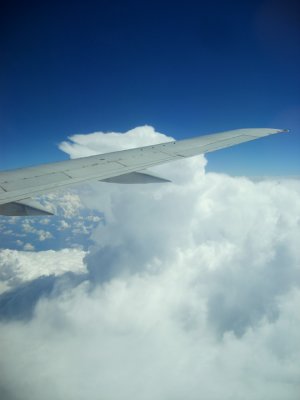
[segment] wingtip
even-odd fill
[[[279,128],[278,133],[289,133],[292,131],[289,129],[280,129]]]

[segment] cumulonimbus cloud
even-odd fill
[[[300,301],[300,228],[300,183],[294,180],[266,180],[255,182],[245,178],[205,172],[206,159],[201,156],[157,167],[154,171],[174,181],[170,184],[161,185],[127,186],[95,182],[82,195],[82,203],[105,214],[105,223],[98,226],[92,233],[93,244],[84,259],[89,275],[81,284],[56,292],[38,301],[33,318],[26,322],[2,322],[0,335],[1,343],[10,343],[1,350],[0,374],[4,393],[16,399],[93,399],[102,398],[177,399],[228,399],[232,398],[257,399],[296,399],[299,393],[300,347],[298,336],[300,325],[299,311]],[[140,127],[123,134],[112,133],[106,134],[76,135],[60,147],[72,157],[81,156],[170,140],[150,127]]]

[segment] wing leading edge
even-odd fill
[[[249,129],[240,129],[159,144],[86,157],[8,171],[0,172],[0,214],[7,215],[34,215],[48,213],[41,207],[35,207],[28,203],[29,199],[34,196],[44,194],[59,189],[91,180],[98,180],[107,182],[126,183],[145,183],[160,182],[164,180],[143,171],[147,168],[168,162],[209,152],[267,136],[289,131],[285,130],[262,128],[253,128]],[[22,208],[26,213],[22,214]],[[23,207],[17,206],[19,203]],[[16,210],[16,214],[11,214]],[[6,213],[9,208],[9,214]]]

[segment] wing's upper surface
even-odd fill
[[[239,129],[177,141],[103,154],[31,167],[8,171],[0,172],[0,204],[21,201],[25,199],[71,185],[95,179],[100,180],[107,180],[111,178],[143,170],[149,167],[175,160],[193,156],[231,146],[281,132],[286,132],[284,130],[261,128]]]

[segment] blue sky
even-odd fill
[[[299,123],[300,105],[300,48],[299,7],[294,0],[276,1],[215,1],[208,3],[188,1],[183,2],[131,1],[40,2],[36,1],[21,2],[11,1],[2,9],[0,25],[2,31],[0,44],[2,57],[0,72],[1,87],[0,100],[1,169],[66,159],[66,155],[58,150],[57,144],[69,135],[97,131],[124,131],[145,124],[153,125],[155,129],[178,139],[196,135],[243,127],[272,127],[293,129],[291,134],[268,138],[211,154],[207,170],[250,175],[299,175],[300,169],[299,153],[300,143]]]

